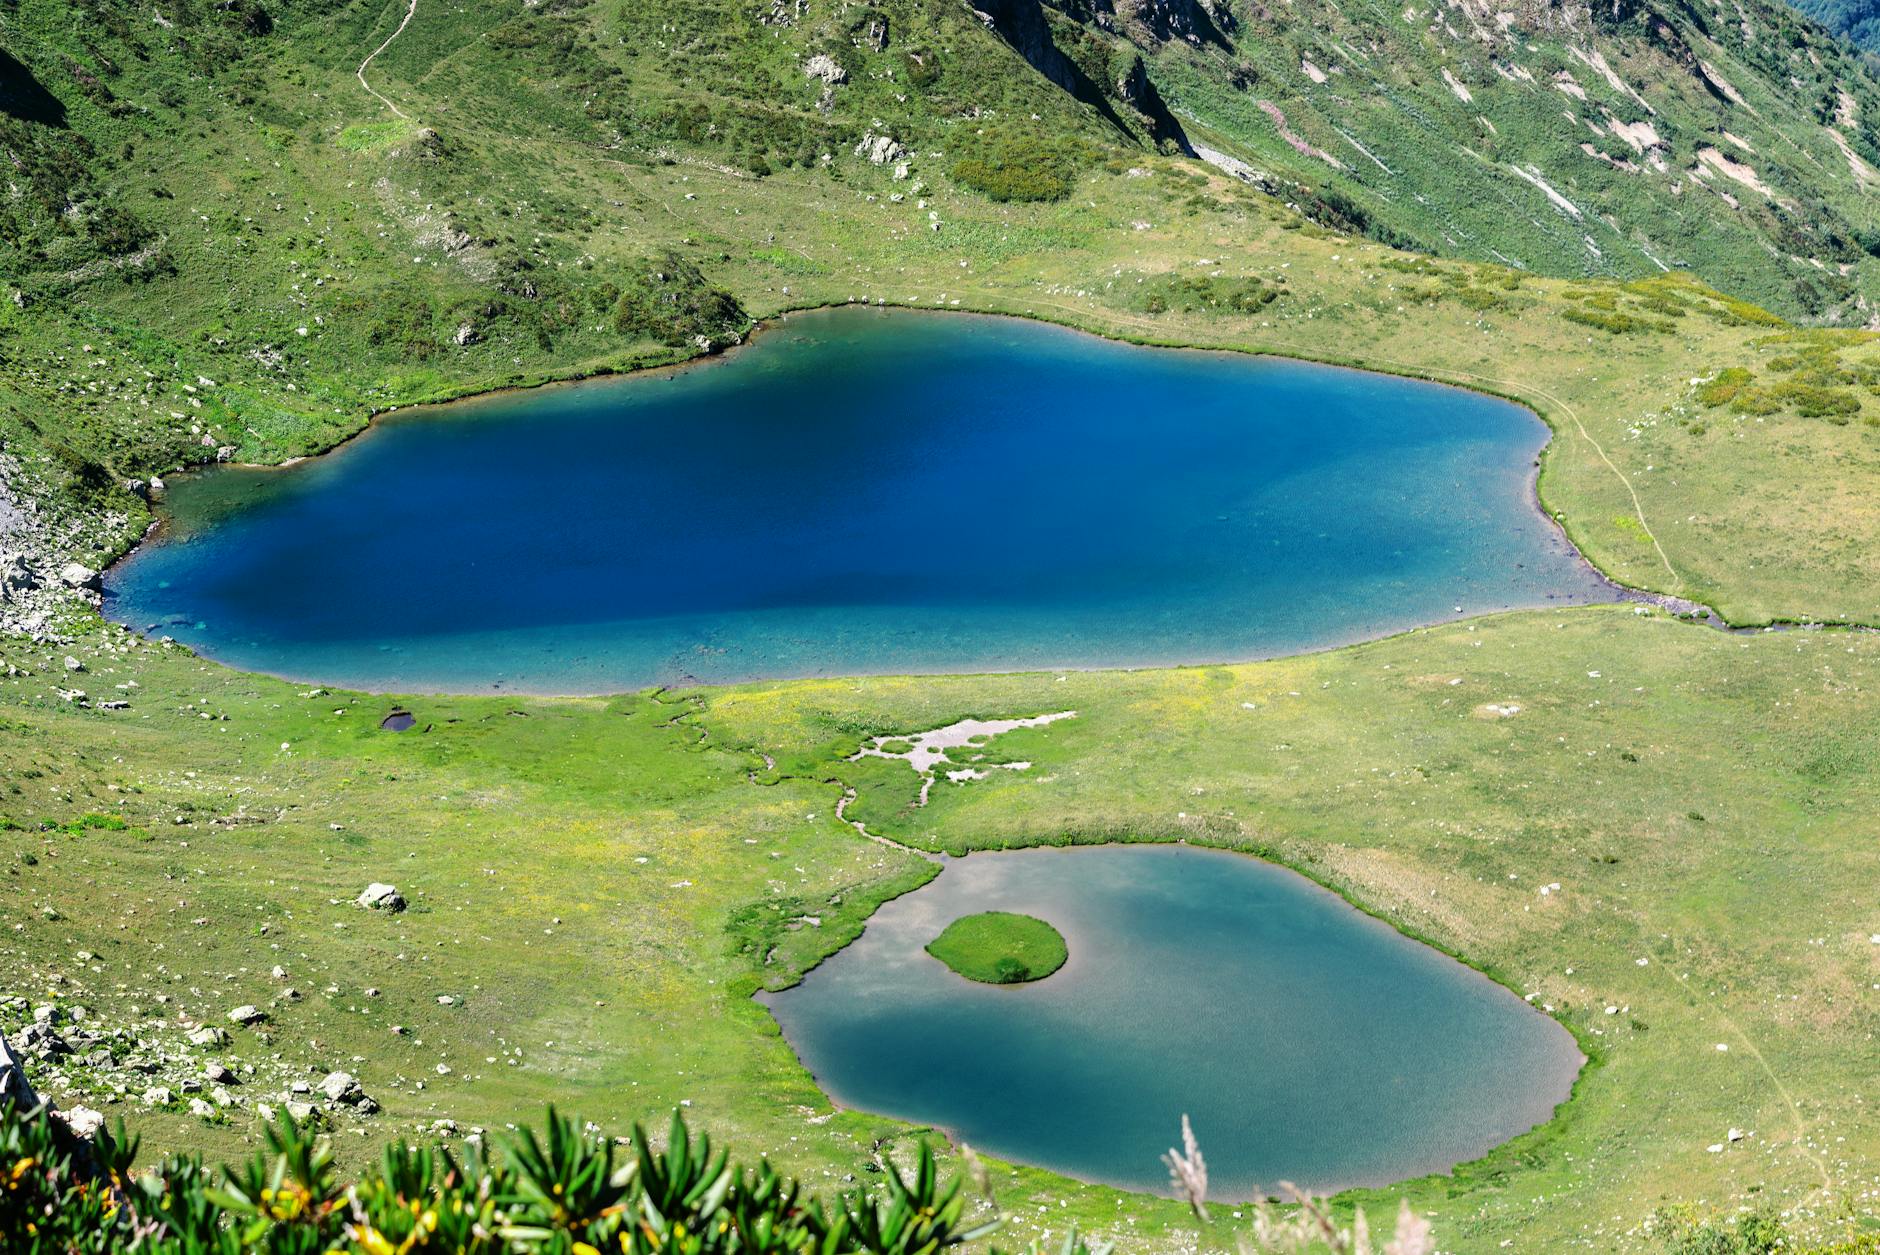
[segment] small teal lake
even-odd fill
[[[1479,394],[1373,374],[1240,355],[1138,348],[1021,320],[842,309],[792,317],[725,358],[680,370],[509,394],[390,416],[335,453],[284,470],[224,469],[176,477],[164,502],[165,529],[107,574],[107,612],[240,668],[384,691],[610,692],[652,684],[818,675],[1143,665],[1250,659],[1339,644],[1488,610],[1610,600],[1610,591],[1534,506],[1530,479],[1547,431],[1527,410]]]
[[[1175,846],[1109,846],[974,854],[948,863],[938,879],[878,910],[861,937],[788,990],[763,996],[802,1060],[839,1104],[939,1127],[983,1152],[1088,1180],[1166,1193],[1161,1153],[1179,1141],[1181,1115],[1190,1115],[1218,1199],[1245,1200],[1287,1181],[1314,1191],[1387,1184],[1465,1162],[1546,1120],[1569,1094],[1583,1059],[1570,1033],[1507,990],[1285,869],[1230,852]],[[922,948],[956,917],[992,909],[1044,918],[1065,936],[1070,958],[1059,972],[1033,985],[991,986],[958,977]]]

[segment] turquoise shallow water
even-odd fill
[[[519,393],[391,416],[336,453],[282,471],[227,469],[177,478],[166,501],[167,529],[107,574],[108,613],[242,668],[380,690],[598,692],[662,683],[813,675],[1157,664],[1245,659],[1332,645],[1486,610],[1608,599],[1609,591],[1532,505],[1529,477],[1546,430],[1530,413],[1493,398],[1395,378],[1284,361],[1120,345],[1036,323],[955,315],[845,310],[793,317],[727,358],[683,370]]]
[[[974,854],[951,862],[934,882],[881,908],[860,938],[787,991],[764,996],[789,1040],[828,1094],[844,1105],[938,1126],[986,1153],[1100,1182],[1166,1191],[1161,1152],[1178,1143],[1181,1115],[1190,1115],[1218,1198],[1245,1200],[1286,1180],[1315,1191],[1386,1184],[1466,1161],[1547,1119],[1567,1096],[1583,1059],[1570,1034],[1499,985],[1374,920],[1296,874],[1240,854],[1176,846],[1110,846]],[[1066,936],[1070,959],[1056,975],[1023,987],[984,986],[958,977],[922,949],[955,917],[985,910],[1020,911],[1049,921]]]

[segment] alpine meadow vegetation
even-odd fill
[[[1880,1116],[1867,1100],[1880,968],[1872,817],[1880,807],[1880,587],[1879,78],[1870,55],[1776,1],[1463,6],[996,0],[555,0],[447,5],[430,0],[0,0],[0,1034],[61,1118],[0,1098],[0,1249],[52,1253],[781,1252],[928,1255],[970,1244],[1045,1255],[1260,1250],[1872,1255],[1880,1246]],[[367,693],[234,671],[102,614],[99,574],[163,519],[164,477],[230,462],[273,466],[336,449],[392,409],[694,360],[797,311],[847,303],[1031,317],[1146,344],[1281,355],[1469,386],[1531,407],[1553,434],[1533,471],[1538,510],[1634,601],[1459,620],[1305,656],[1146,670],[820,679],[584,697]],[[1201,843],[1281,863],[1498,982],[1571,1031],[1589,1063],[1553,1120],[1452,1171],[1316,1200],[1274,1181],[1271,1201],[1207,1197],[1208,1111],[1187,1112],[1167,1194],[1134,1193],[971,1150],[934,1129],[832,1103],[752,995],[793,985],[948,858],[1023,845]],[[965,721],[1074,710],[1079,717],[1004,733],[995,753],[1031,768],[938,784],[861,749]],[[996,520],[936,529],[949,560],[999,538]],[[1862,40],[1863,15],[1831,4],[1817,13]],[[882,397],[884,422],[919,414],[919,398]]]

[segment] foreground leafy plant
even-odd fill
[[[850,1191],[828,1211],[765,1162],[741,1171],[675,1113],[663,1148],[636,1127],[631,1158],[619,1163],[614,1143],[550,1108],[540,1133],[525,1128],[488,1155],[476,1146],[461,1160],[448,1149],[391,1142],[374,1169],[348,1188],[340,1184],[327,1143],[283,1111],[266,1131],[267,1149],[214,1176],[194,1157],[169,1157],[141,1176],[132,1171],[138,1143],[121,1131],[82,1141],[45,1110],[0,1102],[0,1250],[88,1255],[135,1251],[142,1255],[321,1255],[343,1251],[374,1255],[451,1251],[455,1255],[602,1255],[933,1255],[992,1234],[998,1221],[967,1225],[959,1181],[942,1185],[931,1150],[923,1144],[908,1176],[888,1164],[886,1192]],[[1063,1255],[1103,1255],[1079,1243]]]

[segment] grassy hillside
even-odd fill
[[[1880,47],[1880,8],[1865,0],[1799,0],[1796,7],[1828,29],[1847,38],[1858,47],[1870,53]]]
[[[1869,321],[1880,227],[1874,194],[1880,183],[1872,120],[1880,99],[1870,68],[1845,46],[1781,3],[1745,2],[1728,10],[1683,3],[1391,5],[1301,1],[1232,8],[1244,18],[1207,37],[1151,41],[1151,73],[1194,136],[1252,163],[1258,180],[1291,199],[1327,205],[1352,224],[1422,251],[1497,261],[1546,274],[1631,277],[1680,269],[1790,316],[1857,324]]]
[[[1420,261],[1316,225],[1273,198],[1201,162],[1152,154],[1114,104],[1081,104],[975,19],[942,5],[901,14],[885,53],[817,21],[770,25],[728,8],[582,4],[418,11],[358,79],[358,63],[397,31],[402,9],[250,10],[184,2],[160,12],[27,0],[5,15],[9,47],[58,110],[26,88],[4,118],[10,152],[40,154],[14,198],[0,327],[0,477],[32,517],[43,567],[76,557],[96,567],[144,527],[143,480],[173,466],[217,458],[268,462],[319,450],[359,428],[373,410],[509,384],[668,360],[735,339],[752,316],[846,299],[1031,314],[1134,338],[1278,351],[1453,379],[1520,397],[1563,433],[1549,453],[1541,491],[1588,554],[1623,581],[1717,603],[1733,619],[1874,620],[1879,524],[1860,485],[1877,448],[1874,349],[1865,333],[1790,332],[1775,318],[1678,275],[1622,284],[1548,281],[1495,266]],[[803,72],[814,55],[850,63],[839,85]],[[905,149],[879,165],[854,150],[872,134]],[[1026,200],[1015,173],[1064,188],[1060,200]],[[728,89],[740,81],[777,88],[747,110]]]
[[[0,147],[12,167],[0,212],[0,539],[47,583],[68,558],[98,566],[144,529],[152,474],[208,459],[275,461],[324,449],[385,407],[691,356],[787,309],[847,301],[1026,314],[1133,339],[1281,352],[1446,379],[1522,399],[1553,426],[1539,492],[1585,553],[1624,582],[1713,604],[1732,619],[1880,622],[1880,346],[1864,331],[1797,328],[1752,302],[1854,318],[1871,263],[1808,233],[1863,230],[1859,124],[1811,114],[1832,83],[1863,108],[1873,89],[1839,50],[1745,0],[1754,37],[1695,40],[1683,9],[1661,18],[1711,70],[1677,79],[1644,11],[1522,10],[1504,39],[1490,11],[1348,13],[1328,6],[1291,19],[1151,3],[1066,11],[927,3],[418,5],[17,0],[0,6]],[[1662,1205],[1725,1213],[1774,1199],[1811,1235],[1842,1236],[1872,1207],[1880,1132],[1857,1088],[1872,1054],[1872,641],[1866,633],[1727,634],[1632,608],[1506,617],[1280,663],[1148,673],[841,682],[597,700],[421,699],[412,734],[376,730],[390,701],[248,677],[102,626],[79,596],[8,586],[0,648],[0,1025],[13,1031],[38,1003],[86,1007],[108,1058],[54,1068],[46,1089],[131,1114],[160,1147],[224,1150],[253,1137],[252,1103],[343,1065],[385,1111],[330,1114],[354,1163],[392,1128],[500,1126],[550,1095],[614,1126],[675,1105],[824,1185],[908,1146],[918,1129],[829,1107],[748,993],[786,981],[854,934],[875,904],[932,874],[927,862],[863,840],[834,810],[913,843],[951,849],[1070,839],[1203,839],[1271,854],[1552,1006],[1598,1060],[1562,1120],[1453,1176],[1407,1187],[1453,1250],[1651,1247]],[[841,761],[867,736],[1074,706],[1080,717],[997,743],[1034,769],[938,792],[926,810],[903,763]],[[1073,1220],[1141,1250],[1227,1245],[1171,1204],[1001,1167],[998,1193],[1038,1231]],[[204,1118],[142,1094],[221,1057],[249,1067],[238,1113]],[[1182,139],[1240,155],[1273,177],[1252,182],[1178,154]],[[371,881],[396,883],[411,909],[381,914],[353,903]],[[1430,261],[1353,233],[1368,229],[1459,255]],[[1665,171],[1613,137],[1658,132]],[[1730,163],[1694,183],[1688,169],[1714,141]],[[227,1048],[187,1040],[205,1020],[233,1034]],[[1738,194],[1740,164],[1777,194]],[[1706,101],[1712,76],[1746,103]]]
[[[835,812],[845,786],[859,795],[847,816],[915,845],[954,850],[1068,840],[1190,840],[1254,850],[1298,868],[1388,919],[1463,955],[1563,1019],[1595,1059],[1561,1120],[1479,1162],[1401,1191],[1436,1217],[1443,1250],[1648,1248],[1647,1223],[1664,1204],[1699,1204],[1703,1215],[1774,1202],[1810,1234],[1844,1234],[1875,1188],[1880,1125],[1856,1088],[1870,1058],[1880,947],[1872,943],[1875,638],[1835,633],[1728,634],[1625,608],[1502,616],[1317,656],[1244,666],[1153,672],[814,682],[609,700],[415,699],[412,733],[377,730],[390,701],[241,675],[110,631],[60,651],[6,643],[0,734],[0,960],[29,1001],[87,1008],[82,1024],[133,1025],[148,1048],[257,1067],[215,1121],[139,1100],[154,1078],[122,1063],[35,1071],[54,1096],[133,1116],[151,1147],[230,1151],[253,1132],[252,1104],[343,1067],[385,1111],[331,1114],[349,1163],[395,1130],[495,1128],[538,1112],[545,1096],[611,1128],[685,1101],[690,1118],[826,1188],[919,1135],[898,1122],[830,1108],[750,991],[783,984],[854,934],[875,903],[932,875],[925,861],[861,839]],[[1001,1166],[994,1190],[1021,1229],[1077,1222],[1139,1250],[1186,1248],[1195,1226],[1177,1205]],[[868,736],[1063,708],[1078,717],[997,737],[981,753],[1034,766],[935,790],[927,808],[906,762],[844,759]],[[67,651],[87,666],[77,684],[129,698],[128,710],[76,710],[56,697]],[[411,906],[395,916],[353,904],[369,881],[393,882]],[[199,1021],[229,1029],[228,1047],[192,1052],[185,1035]],[[246,1003],[269,1013],[256,1028],[229,1026],[224,1013]],[[1233,1209],[1220,1207],[1210,1247],[1228,1244]],[[1392,1190],[1362,1197],[1373,1213],[1396,1207]]]

